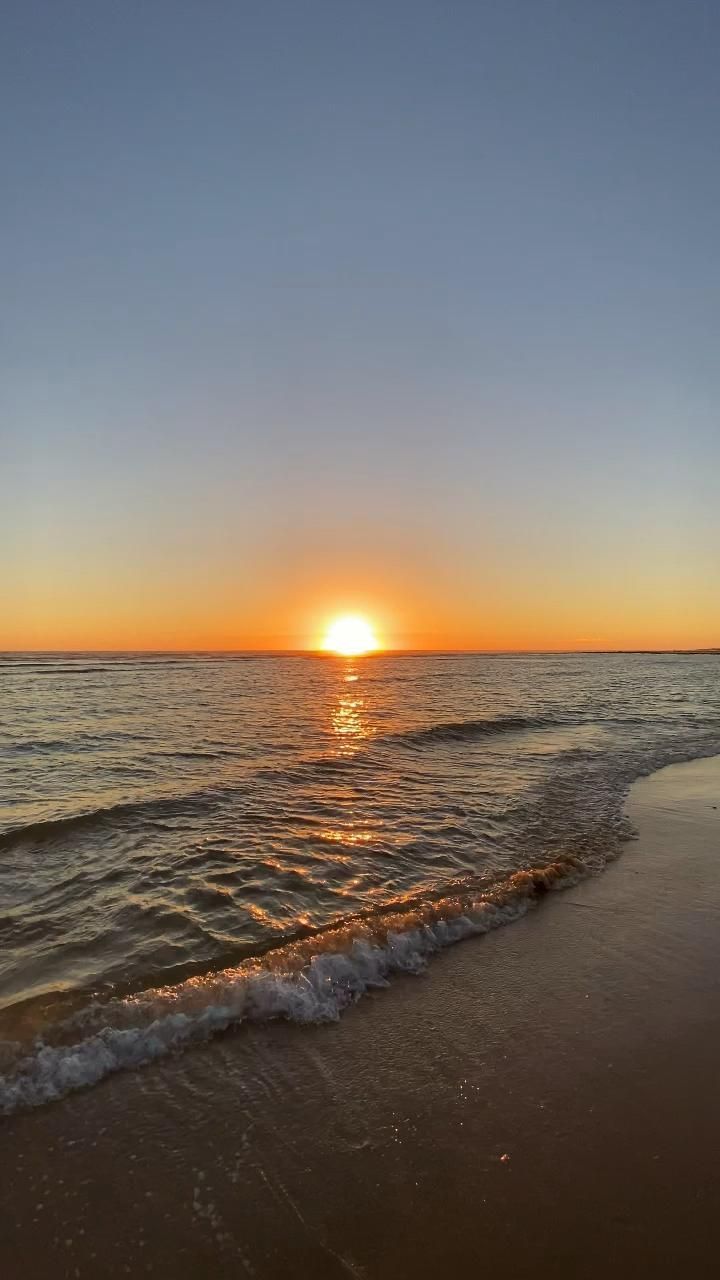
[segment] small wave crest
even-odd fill
[[[538,716],[534,717],[520,716],[503,716],[493,718],[477,719],[435,723],[426,727],[408,730],[391,736],[393,742],[415,746],[430,745],[434,743],[462,742],[510,733],[559,727],[566,727],[574,722],[560,717]]]
[[[180,816],[189,811],[196,812],[212,803],[221,792],[222,788],[198,789],[177,796],[155,797],[124,801],[66,815],[36,821],[0,832],[0,851],[30,842],[36,845],[89,828],[101,827],[105,824],[140,816],[159,819]]]

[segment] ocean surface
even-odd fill
[[[633,780],[668,764],[720,752],[720,655],[402,655],[343,659],[323,655],[0,655],[0,1111],[36,1106],[205,1039],[243,1021],[284,1017],[305,1023],[333,1019],[367,990],[385,986],[396,972],[419,972],[439,948],[515,920],[544,895],[603,869],[633,833],[622,811]]]

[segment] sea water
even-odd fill
[[[417,972],[440,947],[515,920],[545,894],[602,870],[632,834],[622,809],[631,781],[666,764],[720,752],[720,654],[376,655],[351,659],[303,655],[103,654],[30,655],[0,657],[0,1110],[39,1105],[123,1068],[133,1068],[248,1019],[284,1017],[303,1022],[331,1020],[369,989],[385,986],[397,972]]]

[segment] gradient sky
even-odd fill
[[[247,0],[4,1],[0,23],[0,115],[3,135],[0,216],[0,648],[299,647],[316,644],[328,616],[347,607],[368,612],[387,643],[415,647],[545,648],[720,645],[720,163],[720,9],[715,0],[436,0]]]

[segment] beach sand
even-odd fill
[[[346,1013],[338,1024],[317,1027],[276,1024],[242,1027],[210,1044],[1,1123],[0,1276],[12,1278],[145,1275],[168,1277],[412,1277],[499,1272],[511,1277],[715,1276],[720,1252],[720,1113],[716,1093],[720,1067],[720,758],[670,767],[635,785],[627,809],[640,834],[603,876],[548,898],[520,923],[444,951],[421,978],[402,978]]]

